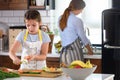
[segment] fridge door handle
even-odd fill
[[[120,46],[116,46],[104,45],[105,48],[117,49],[120,49]]]

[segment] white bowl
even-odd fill
[[[92,67],[94,68],[62,68],[63,73],[67,74],[74,80],[84,80],[96,70],[97,66]]]

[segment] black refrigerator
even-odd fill
[[[114,80],[120,80],[120,9],[114,8],[110,9],[108,9],[103,11],[102,14],[102,73],[113,74],[115,74],[115,76]]]

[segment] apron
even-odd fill
[[[22,56],[21,56],[21,60],[23,60],[25,56],[28,56],[28,55],[37,55],[38,54],[39,56],[40,50],[41,50],[41,45],[42,45],[42,35],[41,35],[41,31],[39,30],[38,35],[39,35],[39,41],[34,41],[34,42],[26,41],[28,35],[28,30],[27,29],[25,35],[24,35],[24,41],[23,41],[23,50],[22,50]],[[37,60],[30,61],[28,63],[25,64],[25,63],[21,64],[20,69],[42,69],[43,67],[46,67],[46,60],[43,61],[37,61]],[[31,40],[32,41],[32,40]]]
[[[64,63],[69,65],[71,62],[75,60],[79,60],[84,61],[82,47],[82,45],[79,38],[77,38],[74,42],[62,48],[60,55],[60,63]]]

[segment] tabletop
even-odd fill
[[[65,75],[60,76],[55,78],[51,78],[37,77],[29,77],[23,76],[16,78],[8,78],[3,80],[72,80],[69,76]],[[114,80],[113,77],[114,79],[114,74],[92,74],[85,79],[87,80]]]

